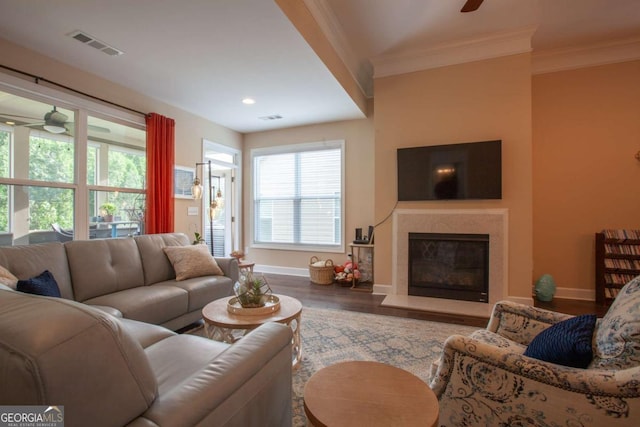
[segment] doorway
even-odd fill
[[[231,252],[239,248],[239,224],[238,215],[240,211],[241,187],[239,183],[240,171],[240,151],[227,146],[203,139],[203,162],[207,163],[211,160],[211,181],[207,184],[213,187],[214,209],[204,209],[202,229],[205,230],[205,238],[207,245],[211,244],[213,238],[214,257],[228,257]],[[209,196],[206,190],[203,199],[203,206],[210,206]]]

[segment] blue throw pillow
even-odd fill
[[[563,321],[553,325],[536,336],[531,342],[524,353],[524,355],[541,360],[557,364],[578,368],[586,368],[590,363],[593,357],[592,340],[594,330],[597,318],[595,314],[577,316]]]
[[[46,270],[38,276],[23,280],[19,280],[17,283],[16,289],[22,292],[44,296],[57,297],[61,297],[61,294],[58,285],[50,271]]]

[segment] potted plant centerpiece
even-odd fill
[[[264,307],[270,297],[272,292],[265,278],[263,277],[256,277],[250,272],[241,276],[239,281],[234,286],[234,292],[238,301],[243,308],[255,308]]]
[[[113,216],[116,211],[116,205],[110,202],[106,202],[100,206],[100,210],[102,214],[103,220],[103,221],[108,222],[112,222],[113,220]]]

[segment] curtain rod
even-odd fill
[[[67,86],[33,74],[20,70],[0,64],[0,68],[4,69],[33,78],[35,83],[40,85],[40,81],[42,81],[50,84],[64,89],[107,104],[139,114],[146,117],[147,113],[142,112],[107,100],[72,88]]]

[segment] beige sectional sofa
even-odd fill
[[[291,346],[292,332],[288,326],[275,323],[264,324],[232,345],[193,335],[181,335],[156,325],[115,317],[88,305],[60,298],[45,297],[21,293],[0,285],[0,404],[5,405],[58,405],[64,408],[64,422],[67,427],[106,426],[154,427],[221,426],[290,426],[292,421],[291,404]]]
[[[216,259],[225,275],[199,277],[178,281],[164,250],[168,246],[187,246],[190,242],[185,234],[142,235],[134,238],[65,242],[0,248],[0,264],[20,279],[29,279],[49,269],[57,282],[62,298],[26,294],[0,283],[0,405],[58,405],[64,408],[65,426],[187,427],[191,426],[290,426],[292,421],[291,403],[292,387],[291,349],[292,331],[287,325],[265,323],[232,345],[189,334],[178,334],[173,331],[201,318],[201,308],[213,300],[230,294],[239,272],[235,259]]]
[[[237,261],[233,258],[215,258],[225,276],[206,276],[177,281],[174,269],[164,252],[166,246],[190,246],[189,238],[183,233],[169,233],[118,239],[100,239],[8,247],[0,247],[0,264],[20,279],[29,279],[48,269],[53,275],[63,298],[77,301],[100,308],[112,315],[159,325],[176,330],[201,319],[201,309],[209,302],[232,294],[233,285],[238,278]]]

